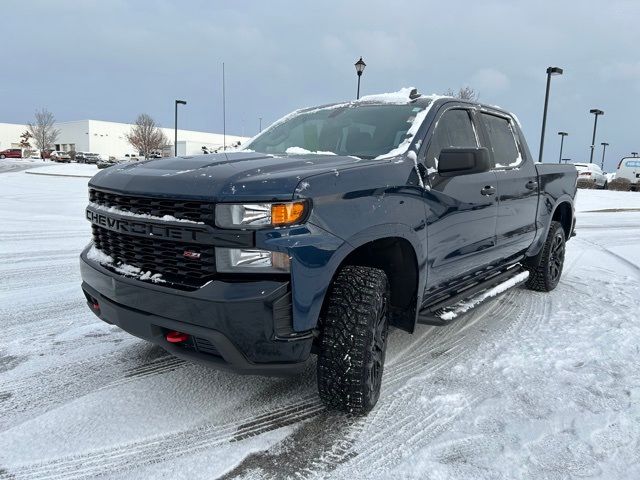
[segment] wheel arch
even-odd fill
[[[342,268],[347,265],[356,265],[377,268],[384,271],[388,279],[390,290],[390,325],[411,333],[414,329],[420,290],[420,272],[417,252],[410,241],[400,236],[387,236],[368,241],[359,245],[347,254],[335,270],[331,285]],[[325,295],[324,304],[329,296]]]
[[[574,215],[572,205],[569,201],[560,201],[555,207],[551,219],[553,221],[559,221],[563,228],[565,235],[566,241],[570,238],[573,228],[573,219]]]

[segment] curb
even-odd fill
[[[28,171],[26,171],[23,173],[35,175],[52,176],[64,177],[73,178],[91,178],[94,176],[92,175],[87,176],[85,175],[69,175],[65,174],[47,173],[34,172]]]

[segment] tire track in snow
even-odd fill
[[[261,460],[267,469],[274,462],[287,465],[288,452],[304,449],[305,457],[293,466],[288,465],[292,470],[278,473],[275,478],[284,475],[313,478],[320,476],[353,459],[358,459],[363,450],[355,450],[363,435],[366,435],[366,445],[372,445],[367,451],[373,458],[385,453],[389,446],[383,443],[382,447],[376,447],[376,441],[384,440],[401,431],[416,428],[416,419],[410,414],[398,416],[398,412],[407,407],[406,395],[417,389],[425,389],[419,383],[411,382],[417,375],[424,376],[426,370],[432,377],[447,370],[469,354],[461,347],[466,337],[460,334],[470,322],[475,323],[489,315],[504,316],[510,313],[515,307],[512,303],[486,302],[482,307],[468,313],[456,322],[443,328],[433,327],[426,327],[414,335],[409,346],[402,349],[399,357],[397,352],[389,351],[393,356],[383,378],[381,399],[376,408],[366,417],[340,417],[337,421],[332,435],[327,435],[320,439],[324,444],[306,445],[304,439],[301,445],[289,445],[286,440],[271,456],[264,453],[249,456],[232,472],[243,473],[253,467],[257,460]],[[382,430],[369,434],[365,434],[366,429],[377,423],[383,424]],[[454,417],[445,422],[439,416],[435,423],[448,424]],[[348,430],[344,428],[344,421],[348,422]],[[403,385],[409,379],[410,385]],[[431,384],[427,384],[428,389],[432,388]]]
[[[157,346],[150,350],[148,344],[141,342],[127,351],[116,350],[78,362],[58,366],[15,381],[9,380],[0,384],[0,393],[8,398],[2,405],[3,414],[3,423],[6,428],[12,428],[24,421],[44,413],[65,403],[102,390],[116,387],[145,378],[174,371],[189,364],[166,353]],[[140,365],[122,369],[120,368],[132,362],[145,362]],[[160,357],[152,357],[160,353]]]
[[[406,449],[408,442],[404,442],[403,445],[393,445],[388,442],[388,438],[394,438],[398,424],[394,422],[388,422],[388,418],[393,416],[394,411],[400,411],[407,406],[407,391],[418,389],[421,393],[417,397],[431,398],[441,390],[450,391],[448,385],[436,385],[430,381],[424,385],[415,382],[396,391],[392,394],[393,400],[387,404],[384,411],[376,412],[373,423],[379,423],[384,426],[371,436],[367,436],[364,450],[360,450],[354,460],[349,463],[349,469],[353,468],[357,469],[365,465],[371,471],[381,467],[380,462],[386,463],[390,452],[400,455]],[[406,376],[413,378],[435,377],[440,373],[447,372],[448,368],[473,355],[475,351],[463,349],[453,357],[436,357],[434,364],[422,372],[418,369],[408,372]],[[458,415],[451,415],[433,422],[440,428],[429,430],[425,420],[417,420],[410,412],[402,417],[403,431],[411,431],[413,436],[419,436],[421,432],[425,438],[432,438],[443,428],[455,419]],[[516,303],[507,301],[500,302],[500,296],[494,303],[493,308],[488,308],[479,315],[480,319],[470,318],[471,324],[478,331],[491,325],[480,324],[479,320],[489,315],[505,318],[518,309]],[[475,347],[486,346],[486,342],[481,342],[487,335],[475,335],[470,338],[476,338]],[[439,409],[441,405],[436,404],[429,410],[419,412],[430,418],[434,415],[434,411]],[[447,332],[451,337],[467,329],[467,325],[463,324],[460,329]],[[482,397],[470,397],[465,399],[466,404],[471,405]],[[502,301],[515,295],[513,289],[503,296]],[[515,322],[511,321],[508,326],[508,330],[512,329]],[[492,350],[499,348],[498,344],[494,343]]]
[[[103,449],[81,455],[74,455],[36,464],[19,467],[11,473],[17,478],[84,478],[104,472],[126,471],[132,468],[162,461],[169,456],[173,457],[194,452],[201,448],[235,441],[308,420],[322,413],[325,409],[314,393],[275,410],[220,426],[212,424],[198,426],[193,429],[152,437],[133,443]],[[439,329],[429,328],[412,341],[412,345],[404,351],[402,360],[391,362],[392,367],[386,372],[383,387],[385,394],[379,405],[387,403],[386,396],[391,389],[419,373],[433,375],[453,365],[467,354],[462,346],[466,335],[461,337],[457,335],[463,325],[460,319],[455,324]],[[112,388],[150,376],[166,373],[187,365],[187,362],[172,361],[173,357],[156,361],[161,365],[146,365],[139,367],[130,375],[105,385],[99,389]],[[515,305],[497,301],[483,304],[481,311],[467,313],[467,321],[478,323],[473,314],[482,318],[492,315],[503,316],[514,310]],[[368,417],[355,421],[349,436],[355,440],[369,421]],[[400,389],[389,395],[389,405],[385,410],[389,410],[395,403],[403,401],[404,389]],[[349,457],[352,453],[351,445],[342,445],[339,454],[331,455],[332,461]],[[430,346],[437,347],[436,365],[433,365],[434,353]]]
[[[324,408],[314,393],[298,401],[272,411],[222,426],[206,425],[193,429],[194,433],[200,432],[202,437],[189,435],[189,430],[146,439],[135,443],[109,448],[79,456],[72,456],[17,469],[12,474],[19,478],[81,478],[95,474],[102,469],[113,472],[115,468],[119,471],[133,467],[160,461],[170,453],[172,457],[178,455],[180,450],[189,453],[202,442],[214,441],[218,444],[240,440],[299,422],[320,414]],[[385,379],[385,385],[390,385],[412,375],[414,368],[407,368],[431,357],[431,352],[417,341],[414,344],[414,349],[421,348],[419,355],[405,357]],[[154,373],[159,374],[174,367],[169,358],[162,360],[163,365],[156,368],[152,365],[138,368],[130,378],[117,381],[102,388],[108,388],[132,381]],[[424,339],[425,334],[434,329],[429,329],[421,336],[420,340]],[[132,462],[123,462],[124,458],[131,458]],[[182,445],[182,450],[176,449],[175,445]],[[212,435],[212,431],[220,433]]]
[[[311,400],[316,396],[310,396],[304,401],[283,407],[261,415],[244,419],[240,423],[236,421],[221,425],[210,424],[179,432],[155,436],[138,442],[105,449],[96,450],[80,455],[76,455],[24,466],[7,473],[7,477],[0,475],[0,478],[61,480],[66,479],[91,478],[106,473],[116,473],[163,461],[168,457],[174,458],[234,441],[238,441],[275,429],[270,427],[275,425],[279,428],[304,421],[320,413],[325,407],[318,401]]]
[[[580,238],[579,241],[585,244],[590,245],[615,258],[622,263],[629,267],[634,271],[636,275],[640,277],[640,266],[632,262],[620,255],[612,251],[601,245],[583,238]]]
[[[401,458],[408,445],[414,450],[413,444],[420,442],[425,443],[445,429],[462,411],[449,415],[438,415],[437,412],[446,413],[448,406],[444,409],[437,403],[426,411],[422,410],[420,414],[434,420],[430,422],[422,418],[418,419],[409,411],[404,411],[396,421],[397,413],[407,409],[407,398],[413,393],[412,398],[432,398],[437,392],[450,390],[447,383],[443,386],[428,382],[426,386],[415,381],[393,392],[391,401],[384,397],[384,407],[373,411],[362,423],[367,423],[371,431],[376,424],[381,424],[383,428],[377,428],[372,435],[362,429],[366,439],[356,452],[356,444],[351,452],[353,458],[343,466],[351,477],[365,467],[369,471],[377,471],[389,463],[388,458],[392,453],[397,458]],[[524,306],[512,301],[495,302],[478,315],[479,319],[469,318],[470,326],[476,325],[477,334],[491,325],[479,324],[479,320],[489,315],[507,317],[517,310],[516,318],[510,321],[503,333],[498,334],[504,339],[513,332],[517,333],[522,327],[523,319],[529,318],[532,311],[538,309],[536,300],[527,302],[527,296],[512,290],[502,297],[507,301],[510,297],[525,298]],[[428,376],[438,378],[436,374],[447,372],[449,368],[475,353],[464,349],[451,358],[446,358],[446,353],[435,359],[436,366],[431,366],[421,372],[419,368],[406,372],[405,378],[424,378]],[[464,397],[460,400],[469,408],[492,393],[478,396],[475,391],[473,395]],[[398,432],[403,432],[414,440],[399,445],[389,444],[388,439],[397,437]],[[477,335],[471,338],[480,338],[473,344],[477,347],[485,346],[483,339],[496,338],[496,331],[489,334]],[[452,331],[448,332],[450,340],[469,327],[465,323],[458,329],[453,329],[454,324],[450,326]],[[490,351],[496,352],[500,347],[501,343],[494,342]],[[499,333],[501,327],[493,325]],[[388,384],[387,389],[395,386]],[[441,362],[437,358],[444,358]]]
[[[362,449],[358,451],[356,456],[343,467],[349,475],[357,477],[357,473],[366,466],[367,471],[382,471],[385,467],[389,467],[393,460],[400,460],[408,451],[414,451],[426,444],[441,432],[462,413],[463,409],[439,419],[430,424],[426,420],[418,419],[407,410],[401,418],[403,432],[412,440],[404,441],[401,446],[387,440],[397,437],[398,422],[390,419],[395,411],[402,411],[409,399],[406,391],[395,391],[393,401],[388,403],[383,411],[377,412],[373,423],[383,425],[373,436],[367,435]],[[492,325],[488,321],[485,328],[493,327],[489,334],[484,334],[482,338],[494,340],[489,348],[484,349],[483,356],[491,355],[499,350],[501,345],[512,336],[518,336],[521,330],[528,327],[527,322],[537,310],[545,318],[544,305],[539,296],[531,296],[529,292],[511,291],[513,297],[517,297],[521,302],[504,302],[503,308],[499,308],[490,312],[506,317],[516,312],[516,316],[509,319],[505,329],[500,325]],[[420,392],[412,398],[431,398],[440,391],[457,391],[448,385],[445,378],[445,386],[438,386],[430,382],[425,385],[407,385],[406,390],[416,389]],[[472,390],[472,394],[461,397],[466,409],[471,408],[476,404],[491,395],[490,388],[479,382]],[[475,352],[467,351],[454,358],[450,364],[456,364],[462,359],[472,356]],[[440,406],[437,404],[427,411],[421,410],[420,414],[431,418]],[[488,346],[487,342],[474,345],[475,349]],[[439,370],[444,371],[449,365],[445,362]],[[438,371],[432,371],[426,375],[433,377]],[[416,378],[426,377],[414,371]],[[484,328],[476,327],[477,333]],[[452,408],[448,404],[447,409]]]

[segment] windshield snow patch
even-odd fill
[[[320,155],[336,155],[336,153],[329,151],[312,151],[305,149],[301,147],[288,147],[285,151],[286,154],[309,155],[307,154]]]

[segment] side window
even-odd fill
[[[482,113],[483,122],[488,135],[496,167],[512,167],[518,165],[522,160],[510,122],[507,118],[497,116],[485,113]]]
[[[447,111],[441,116],[433,133],[426,155],[425,162],[428,169],[436,169],[439,155],[442,149],[449,148],[473,148],[478,147],[475,134],[468,111],[461,109],[453,109]]]

